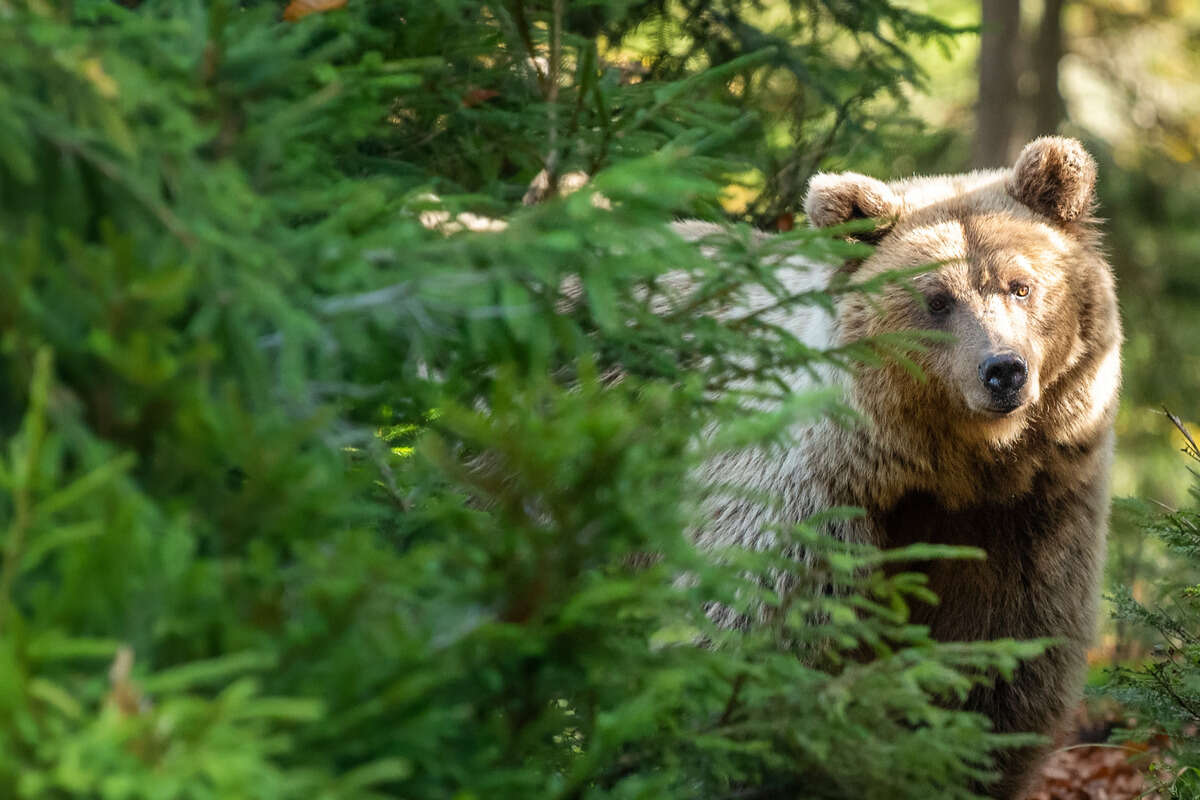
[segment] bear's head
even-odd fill
[[[880,294],[848,293],[838,301],[837,325],[840,342],[905,331],[934,329],[950,335],[915,356],[921,375],[917,378],[896,364],[857,372],[854,379],[856,403],[879,423],[948,434],[997,447],[1008,447],[1032,430],[1047,430],[1058,441],[1079,441],[1096,433],[1110,418],[1119,380],[1119,329],[1112,275],[1101,251],[1092,214],[1096,164],[1077,140],[1046,136],[1027,145],[1011,169],[885,182],[854,173],[816,175],[804,203],[812,226],[826,227],[857,218],[876,218],[875,252],[863,261],[843,267],[854,285],[891,271],[938,265],[904,284],[891,284]]]

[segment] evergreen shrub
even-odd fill
[[[754,283],[768,287],[783,304],[830,304],[829,294],[789,298],[772,277],[781,253],[838,261],[863,250],[822,233],[791,233],[765,242],[735,224],[705,259],[666,226],[677,214],[721,219],[722,186],[756,170],[765,193],[745,214],[760,220],[791,213],[818,153],[877,153],[875,135],[903,122],[903,92],[920,77],[903,49],[914,37],[952,38],[951,28],[881,0],[782,4],[769,16],[754,2],[319,2],[0,0],[0,433],[0,794],[24,798],[195,798],[969,797],[1002,739],[953,700],[1038,650],[1032,643],[939,644],[907,620],[907,602],[928,596],[918,576],[881,570],[888,561],[968,553],[926,548],[891,555],[829,542],[816,521],[780,533],[781,552],[698,554],[686,534],[701,522],[693,468],[720,446],[781,446],[792,423],[841,410],[827,393],[787,397],[779,377],[795,369],[899,356],[913,341],[881,341],[815,353],[760,320],[721,322],[710,312]],[[525,187],[545,168],[550,180],[577,168],[595,176],[588,189],[522,209]],[[704,613],[709,602],[779,611],[743,632],[714,628]],[[799,542],[815,555],[795,593],[778,597],[754,577],[800,568],[782,552]],[[684,270],[695,287],[686,307],[665,313],[650,306],[658,280]]]
[[[1139,517],[1144,534],[1157,538],[1174,561],[1177,579],[1158,587],[1153,597],[1136,600],[1131,587],[1122,587],[1114,597],[1114,619],[1133,628],[1151,632],[1155,644],[1148,658],[1131,665],[1119,665],[1110,670],[1106,693],[1116,698],[1131,716],[1135,725],[1115,730],[1114,741],[1136,743],[1142,751],[1147,740],[1163,745],[1152,753],[1147,766],[1154,789],[1170,800],[1200,800],[1200,504],[1200,473],[1189,467],[1194,480],[1188,507],[1168,511],[1141,501],[1126,501],[1125,510]],[[1200,451],[1193,436],[1179,418],[1168,412],[1168,417],[1183,437],[1185,454],[1193,462],[1200,462]]]

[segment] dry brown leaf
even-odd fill
[[[283,12],[283,17],[285,21],[293,22],[311,14],[327,12],[343,7],[347,4],[347,0],[291,0]]]
[[[124,716],[133,716],[139,714],[146,707],[146,702],[138,687],[131,679],[134,656],[133,649],[125,645],[118,649],[109,671],[110,689],[105,702],[114,707]]]
[[[1094,717],[1086,706],[1081,706],[1076,717],[1077,735],[1068,740],[1075,743],[1052,753],[1043,766],[1032,790],[1025,796],[1025,800],[1146,800],[1157,800],[1157,795],[1143,796],[1148,784],[1142,771],[1145,766],[1144,759],[1130,760],[1140,754],[1158,749],[1161,743],[1125,743],[1119,746],[1093,743],[1098,731],[1103,735],[1108,724],[1113,722],[1112,711],[1097,710]]]
[[[493,98],[500,96],[500,92],[489,89],[474,88],[466,92],[462,98],[462,105],[466,108],[477,106]]]

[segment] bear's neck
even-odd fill
[[[1000,444],[960,437],[931,420],[923,426],[918,419],[907,418],[893,421],[881,420],[848,429],[830,423],[825,435],[816,439],[827,445],[809,455],[822,463],[813,473],[829,477],[826,492],[832,504],[861,506],[872,514],[887,513],[905,498],[918,492],[948,510],[955,511],[1019,500],[1042,486],[1051,472],[1057,480],[1053,485],[1067,489],[1102,472],[1107,462],[1102,435],[1084,444],[1066,444],[1050,440],[1036,428],[1027,429],[1011,441]]]

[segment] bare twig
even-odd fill
[[[526,49],[529,61],[535,72],[539,86],[544,96],[547,89],[547,79],[538,62],[536,48],[533,42],[529,24],[524,9],[523,0],[515,0],[512,4],[514,21],[519,36]]]
[[[557,195],[558,185],[558,97],[561,60],[561,44],[564,0],[554,0],[550,40],[549,69],[549,78],[545,93],[548,109],[548,153],[545,164],[548,182],[548,196]]]
[[[745,673],[741,673],[736,678],[734,682],[731,694],[723,710],[714,727],[719,729],[729,722],[737,707],[741,691],[746,681],[746,677]]]
[[[1200,460],[1200,448],[1181,419],[1164,406],[1163,411],[1170,421],[1179,431],[1184,437],[1188,446],[1182,450],[1194,459]]]

